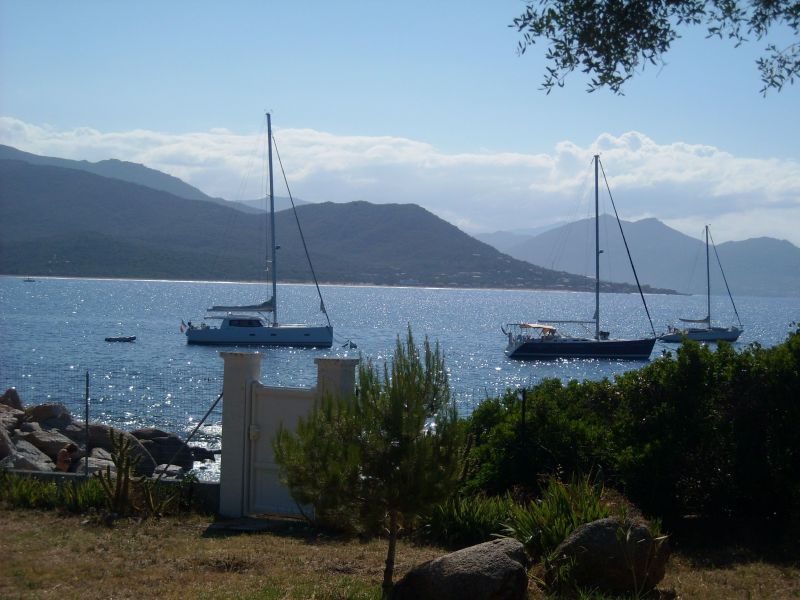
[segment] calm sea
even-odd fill
[[[190,431],[221,392],[222,348],[188,346],[179,329],[181,320],[199,322],[211,304],[251,304],[267,297],[263,284],[38,278],[30,283],[18,277],[0,277],[0,387],[16,386],[26,404],[60,400],[77,412],[81,409],[88,372],[92,417],[129,428],[153,426]],[[337,339],[332,349],[258,348],[263,355],[262,382],[271,385],[302,387],[314,385],[316,373],[313,359],[320,356],[362,357],[380,361],[391,355],[398,335],[404,337],[409,325],[419,343],[425,336],[441,345],[450,374],[451,384],[464,413],[485,397],[501,394],[506,388],[531,385],[547,377],[598,379],[640,367],[646,363],[602,360],[562,360],[543,362],[520,362],[507,359],[503,352],[506,340],[499,327],[504,323],[545,319],[585,319],[592,316],[594,299],[592,293],[339,286],[321,287]],[[745,330],[736,346],[743,347],[755,341],[767,347],[785,340],[791,323],[800,319],[800,298],[768,298],[744,297],[735,299]],[[603,294],[601,309],[602,324],[615,338],[648,334],[649,326],[638,295]],[[325,323],[313,285],[282,285],[278,291],[280,321]],[[681,316],[704,316],[705,296],[651,296],[646,296],[657,333]],[[726,325],[736,321],[727,297],[713,297],[714,322]],[[135,335],[135,343],[108,343],[105,336]],[[210,446],[217,432],[217,423],[203,429]],[[674,346],[656,345],[653,357]],[[348,339],[358,345],[355,350],[343,346]]]

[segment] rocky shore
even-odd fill
[[[15,388],[9,388],[0,398],[0,469],[21,470],[48,472],[59,471],[90,474],[110,468],[113,474],[116,470],[111,455],[112,449],[111,432],[120,433],[131,442],[135,454],[141,457],[137,466],[137,475],[150,476],[164,472],[162,478],[177,479],[192,469],[196,461],[214,461],[214,454],[205,448],[187,445],[178,435],[155,428],[146,428],[125,432],[101,423],[86,423],[74,418],[63,404],[52,403],[24,406]]]

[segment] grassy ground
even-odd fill
[[[0,509],[0,598],[82,598],[174,598],[301,599],[378,598],[386,547],[382,540],[366,542],[310,536],[304,528],[283,526],[259,533],[219,532],[209,528],[211,520],[196,516],[142,522],[118,521],[112,529],[75,516],[63,516],[55,512]],[[695,550],[674,554],[663,587],[675,589],[678,598],[726,599],[733,598],[800,598],[800,566],[765,561],[747,552],[721,549],[710,554]],[[445,553],[440,549],[399,543],[397,573],[398,578],[412,566]],[[544,597],[532,588],[530,598]]]

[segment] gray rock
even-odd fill
[[[421,600],[504,599],[512,600],[525,598],[528,582],[526,566],[527,560],[522,543],[509,538],[503,538],[466,548],[433,560],[413,568],[394,587],[391,600]]]
[[[48,403],[34,406],[26,410],[26,420],[29,422],[35,422],[40,424],[43,428],[50,429],[62,429],[74,422],[73,418],[68,409],[63,404],[57,403]]]
[[[85,472],[87,461],[88,463],[88,471],[90,475],[99,472],[105,473],[107,468],[110,468],[110,472],[112,476],[116,476],[116,468],[113,461],[90,456],[91,457],[83,457],[74,463],[70,471],[81,474]]]
[[[155,469],[152,477],[156,477],[161,476],[161,481],[179,481],[183,479],[185,475],[184,469],[174,464],[160,464]]]
[[[53,460],[55,460],[59,451],[67,445],[73,443],[71,439],[54,430],[48,431],[39,429],[27,432],[21,430],[17,437],[29,442],[40,450]]]
[[[5,458],[10,455],[15,451],[15,445],[12,441],[10,436],[5,428],[0,427],[0,460]]]
[[[549,574],[551,578],[555,568],[571,562],[569,569],[571,584],[594,589],[612,594],[645,594],[654,588],[664,576],[666,564],[670,551],[666,539],[654,540],[645,524],[611,517],[582,525],[557,547],[555,554],[556,558]]]
[[[0,396],[0,404],[5,405],[18,410],[23,410],[23,406],[18,394],[15,388],[8,388],[2,396]]]
[[[188,446],[191,450],[194,461],[215,461],[215,456],[214,452],[204,447],[198,446]]]
[[[23,420],[25,415],[24,411],[4,404],[0,404],[0,428],[5,429],[10,432],[15,429],[18,429]]]
[[[73,421],[73,422],[63,427],[58,428],[59,431],[77,443],[84,444],[86,437],[86,432],[84,422],[80,421]]]
[[[179,466],[186,470],[192,470],[194,459],[191,448],[179,437],[175,434],[166,432],[155,428],[145,428],[131,432],[151,454],[157,464],[171,464]]]
[[[101,460],[112,461],[112,457],[110,452],[102,448],[92,448],[90,456]]]
[[[3,467],[10,469],[42,471],[55,471],[55,463],[49,457],[27,441],[19,439],[15,441],[15,447],[13,452],[7,457],[2,460]]]
[[[41,425],[37,422],[24,422],[20,424],[18,429],[22,432],[27,432],[42,431]]]
[[[104,424],[89,424],[89,442],[90,448],[101,448],[109,452],[113,452],[113,447],[110,434],[113,431],[122,434],[132,442],[133,452],[135,456],[142,456],[136,470],[136,475],[141,475],[150,476],[155,468],[156,464],[151,455],[137,439],[129,433],[125,432]],[[83,427],[68,428],[61,431],[79,445],[84,442],[85,431]]]

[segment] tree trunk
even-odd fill
[[[389,510],[389,544],[385,566],[382,588],[383,594],[383,598],[389,598],[393,587],[393,573],[395,560],[398,525],[398,512],[395,510]]]

